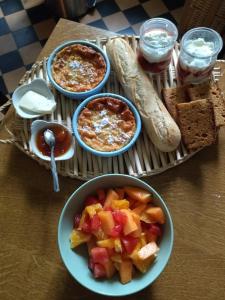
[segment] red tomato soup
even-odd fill
[[[55,138],[55,144],[54,153],[55,157],[61,156],[62,155],[67,152],[71,145],[71,136],[67,129],[61,125],[55,124],[54,125],[50,125],[46,128],[44,128],[37,133],[36,140],[36,144],[39,151],[44,155],[49,156],[51,155],[50,150],[50,148],[45,141],[44,136],[44,131],[46,131],[46,129],[50,129],[54,134]]]

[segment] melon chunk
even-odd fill
[[[132,258],[132,261],[135,266],[140,272],[144,273],[148,271],[151,264],[152,264],[156,257],[157,256],[153,255],[144,260],[139,259],[137,255],[136,256]]]
[[[143,248],[142,243],[142,236],[139,242],[134,250],[130,256],[130,259],[131,257],[133,263],[138,270],[143,273],[145,273],[149,268],[149,267],[152,263],[156,257],[156,255],[154,254],[144,259],[141,259],[138,254],[139,250]],[[145,244],[145,241],[144,242]]]
[[[104,265],[106,273],[107,278],[111,278],[114,274],[116,270],[112,261],[110,260],[108,260]]]
[[[114,241],[114,247],[116,252],[118,253],[122,253],[123,250],[121,242],[119,238],[116,238]]]
[[[125,284],[132,280],[132,268],[133,270],[132,261],[130,260],[123,260],[120,264],[119,271],[121,283]]]
[[[137,229],[130,234],[134,237],[139,237],[141,236],[142,230],[140,220],[140,216],[135,213],[133,211],[131,212],[134,222],[136,223],[137,227]]]
[[[108,248],[113,249],[114,247],[114,239],[110,238],[109,239],[101,240],[97,241],[97,246],[100,247]]]
[[[111,260],[114,262],[121,263],[123,259],[122,259],[121,255],[117,253],[118,254],[115,254],[111,256]]]
[[[156,255],[159,250],[158,246],[157,245],[154,241],[151,242],[142,247],[138,252],[138,258],[141,258],[139,259],[144,260],[153,255]]]
[[[133,199],[137,201],[139,201],[143,203],[147,203],[151,201],[152,200],[152,196],[151,193],[143,189],[137,187],[125,186],[124,189],[126,194]]]
[[[90,234],[87,234],[79,230],[75,229],[73,229],[70,236],[70,242],[71,248],[74,248],[81,244],[86,242],[90,240],[91,236]]]
[[[87,212],[87,213],[90,217],[91,218],[98,212],[102,210],[103,209],[101,204],[99,203],[95,203],[97,204],[93,204],[85,207],[85,209]]]
[[[138,229],[138,227],[132,215],[132,212],[130,210],[126,209],[121,209],[121,213],[122,212],[126,215],[127,219],[126,223],[124,224],[123,231],[124,235],[127,235],[131,233],[132,232],[133,232]]]
[[[94,236],[95,236],[97,240],[103,240],[107,238],[107,236],[105,232],[104,232],[102,228],[97,229],[96,231],[92,232]]]
[[[82,227],[85,221],[87,216],[88,216],[86,209],[84,209],[82,213],[78,228],[78,229],[82,229]]]
[[[104,204],[104,208],[109,207],[111,207],[112,200],[119,200],[119,196],[116,192],[115,190],[111,189],[110,188],[107,192],[106,199]]]
[[[163,210],[159,207],[151,207],[146,210],[146,214],[150,217],[149,218],[152,222],[156,222],[160,224],[164,224],[165,222],[165,216]]]
[[[145,204],[141,204],[139,205],[132,210],[132,211],[138,215],[140,215],[144,212],[147,207],[147,205]]]
[[[140,220],[146,223],[153,223],[150,218],[149,216],[150,215],[146,213],[146,210],[142,212],[140,216]]]
[[[121,209],[125,209],[129,208],[129,201],[128,201],[124,199],[122,200],[112,200],[111,205],[111,206],[114,210]]]
[[[98,217],[99,217],[101,221],[101,225],[103,230],[105,234],[110,235],[115,225],[113,217],[111,211],[102,211],[98,212]]]
[[[145,246],[147,244],[147,240],[146,233],[143,233],[142,231],[140,238],[141,247]]]

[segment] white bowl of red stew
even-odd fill
[[[30,145],[34,154],[43,160],[50,161],[50,148],[45,141],[44,137],[44,133],[48,128],[52,131],[55,137],[55,141],[54,154],[56,161],[62,160],[66,160],[72,158],[74,154],[74,139],[71,131],[65,125],[54,122],[50,122],[42,120],[37,120],[32,122],[31,129],[31,134]]]
[[[77,108],[73,116],[72,125],[75,137],[81,146],[86,150],[97,156],[108,157],[119,155],[132,147],[136,141],[141,131],[141,120],[137,110],[130,100],[120,95],[109,93],[102,93],[90,97],[83,101]]]
[[[101,48],[94,44],[83,40],[75,40],[73,41],[69,41],[57,47],[51,54],[47,63],[47,71],[50,82],[58,91],[68,97],[76,99],[84,99],[94,94],[99,93],[107,81],[110,73],[110,63],[106,53]]]

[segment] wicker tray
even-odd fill
[[[175,151],[167,153],[160,152],[150,141],[144,128],[135,145],[128,151],[122,155],[111,158],[103,158],[95,156],[83,150],[75,140],[75,154],[73,158],[67,161],[57,162],[58,173],[64,176],[86,180],[102,174],[113,173],[118,173],[127,174],[138,177],[151,176],[163,172],[184,162],[197,152],[188,154],[182,142]],[[26,72],[23,78],[21,79],[20,84],[25,84],[30,82],[36,78],[42,78],[47,81],[53,92],[57,101],[57,109],[52,115],[44,116],[43,119],[46,120],[56,121],[62,123],[71,128],[71,120],[73,113],[80,101],[68,99],[58,92],[50,85],[46,71],[47,58],[42,61],[36,63],[32,66],[31,70]],[[30,134],[30,127],[32,120],[23,119],[15,114],[12,137],[10,141],[14,143],[19,149],[45,167],[49,169],[50,167],[49,163],[38,158],[33,154],[29,144]],[[179,85],[176,74],[176,67],[179,51],[177,44],[173,51],[171,63],[167,71],[159,75],[149,76],[149,78],[154,83],[156,90],[161,94],[162,87],[170,87]],[[112,70],[109,79],[102,92],[112,92],[124,95],[122,88],[118,82]],[[127,40],[135,51],[138,41],[138,36],[124,36],[123,38]],[[105,45],[108,39],[99,39],[90,41],[101,47],[105,52]],[[220,70],[216,68],[213,75],[215,80],[220,76]]]

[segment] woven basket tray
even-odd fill
[[[127,174],[138,177],[151,176],[165,171],[185,161],[197,152],[188,154],[182,142],[175,151],[167,153],[160,152],[150,141],[144,129],[142,129],[142,132],[134,146],[127,152],[119,156],[111,158],[103,158],[95,156],[84,150],[78,144],[75,140],[75,154],[73,158],[67,161],[61,161],[57,162],[58,173],[64,176],[86,180],[102,174],[113,173],[118,173]],[[36,78],[42,78],[47,81],[53,92],[57,101],[57,109],[52,115],[44,116],[44,120],[56,121],[63,124],[71,128],[71,120],[75,109],[79,105],[80,101],[68,99],[58,92],[50,85],[46,71],[47,58],[42,61],[35,63],[30,71],[27,71],[19,84],[25,84],[29,83]],[[13,136],[13,143],[22,151],[42,165],[49,169],[50,167],[49,163],[38,158],[33,154],[29,144],[30,134],[30,127],[32,120],[23,119],[15,114]],[[173,51],[171,63],[167,71],[159,75],[149,76],[160,96],[163,87],[173,87],[180,83],[176,78],[176,66],[179,52],[177,44]],[[109,79],[102,92],[111,92],[125,96],[122,88],[116,78],[112,70]],[[123,38],[127,40],[135,51],[138,43],[138,37],[132,36],[124,36]],[[105,51],[105,45],[108,39],[91,40]],[[221,75],[218,68],[214,70],[214,79]]]

